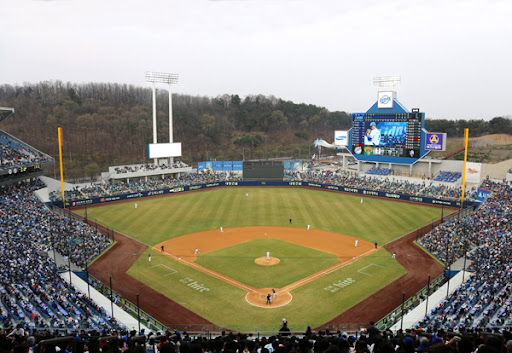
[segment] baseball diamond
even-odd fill
[[[411,242],[414,238],[402,236],[439,218],[439,208],[371,198],[361,205],[360,197],[300,189],[250,188],[250,197],[246,198],[247,189],[224,188],[215,190],[139,200],[137,209],[129,202],[88,208],[89,217],[124,234],[116,234],[117,244],[90,267],[91,273],[100,279],[111,273],[116,291],[129,299],[141,291],[151,299],[142,300],[141,307],[166,324],[211,323],[230,329],[271,329],[269,322],[285,317],[300,330],[310,325],[319,326],[338,321],[376,294],[414,276],[415,272],[441,273],[443,267]],[[379,315],[383,316],[395,308],[380,303],[379,307],[365,307],[372,320]],[[266,251],[281,262],[273,266],[261,266],[256,263],[256,258],[266,259]],[[394,260],[389,249],[399,243],[398,256]],[[266,304],[266,297],[274,289],[276,293],[272,304]],[[389,298],[389,304],[394,305],[397,300]],[[294,218],[294,224],[289,225],[288,218]],[[407,290],[412,292],[416,286],[410,285]],[[421,267],[414,264],[416,260],[422,263]],[[355,248],[354,239],[360,240]],[[150,264],[147,253],[152,255]],[[222,223],[223,233],[218,229]]]

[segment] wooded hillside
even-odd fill
[[[147,144],[152,142],[152,102],[151,89],[128,85],[100,83],[75,84],[56,81],[16,86],[6,85],[0,86],[0,106],[15,108],[15,114],[1,123],[0,128],[54,157],[58,157],[57,127],[62,127],[64,136],[63,154],[67,179],[93,175],[106,170],[108,166],[126,163],[144,163],[147,157]],[[191,163],[212,158],[231,160],[285,156],[308,158],[312,152],[311,143],[318,137],[332,143],[334,130],[348,130],[351,126],[351,114],[338,111],[330,112],[325,108],[303,103],[298,104],[271,96],[253,95],[242,98],[238,95],[223,95],[215,98],[173,94],[174,142],[182,142],[183,161]],[[511,119],[498,117],[488,122],[481,120],[426,120],[426,127],[428,131],[446,132],[452,137],[462,136],[464,127],[469,127],[472,137],[495,132],[512,133]],[[157,89],[158,142],[168,142],[168,91]]]

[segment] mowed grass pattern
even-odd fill
[[[176,194],[169,197],[139,199],[127,203],[109,204],[98,207],[88,207],[88,218],[151,246],[178,236],[220,228],[259,226],[296,227],[305,228],[309,224],[312,228],[352,236],[372,243],[377,241],[380,246],[439,218],[441,213],[439,209],[418,204],[393,202],[375,198],[365,198],[362,204],[360,196],[300,188],[240,188],[232,187],[193,193]],[[221,280],[176,261],[150,249],[145,252],[152,254],[153,262],[147,262],[147,256],[141,256],[129,270],[128,274],[217,325],[236,330],[248,331],[278,329],[281,318],[286,317],[293,330],[303,330],[308,326],[316,327],[327,322],[405,274],[404,268],[383,249],[292,291],[293,301],[285,307],[266,309],[250,305],[245,301],[245,291]],[[286,285],[293,281],[294,272],[286,271]],[[267,250],[275,257],[275,250],[257,249],[258,256],[264,256]],[[237,251],[236,246],[225,254],[233,259]],[[237,267],[233,260],[231,277],[237,277],[236,271]],[[267,286],[266,282],[252,282],[255,287]],[[205,255],[198,259],[198,264],[209,259]],[[196,284],[209,290],[198,291]],[[171,317],[165,324],[174,324]],[[283,285],[274,281],[276,287]],[[78,213],[85,215],[83,208]],[[223,274],[227,271],[218,267]],[[305,266],[302,260],[299,266]]]
[[[408,233],[439,218],[441,214],[440,209],[412,203],[394,202],[376,198],[365,198],[362,204],[360,196],[298,188],[240,188],[232,187],[201,192],[178,194],[167,197],[139,199],[127,203],[107,204],[100,207],[87,207],[88,218],[151,246],[172,238],[192,233],[215,229],[232,227],[265,226],[307,227],[308,223],[313,228],[352,236],[382,245],[400,236]],[[76,212],[84,216],[85,209]],[[291,217],[292,224],[288,223]],[[138,207],[133,207],[136,202]]]
[[[223,274],[231,278],[255,288],[261,288],[270,287],[281,288],[338,263],[337,256],[277,239],[257,239],[228,247],[199,256],[195,262],[202,266]],[[268,250],[271,256],[279,258],[280,264],[272,266],[263,266],[255,263],[255,259],[259,257],[265,257]]]

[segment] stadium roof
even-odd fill
[[[0,122],[2,121],[11,115],[14,114],[14,108],[0,107]]]

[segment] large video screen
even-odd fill
[[[398,157],[419,158],[420,154],[421,140],[421,114],[416,113],[391,115],[389,114],[370,114],[358,113],[353,115],[352,138],[352,150],[355,155]]]

